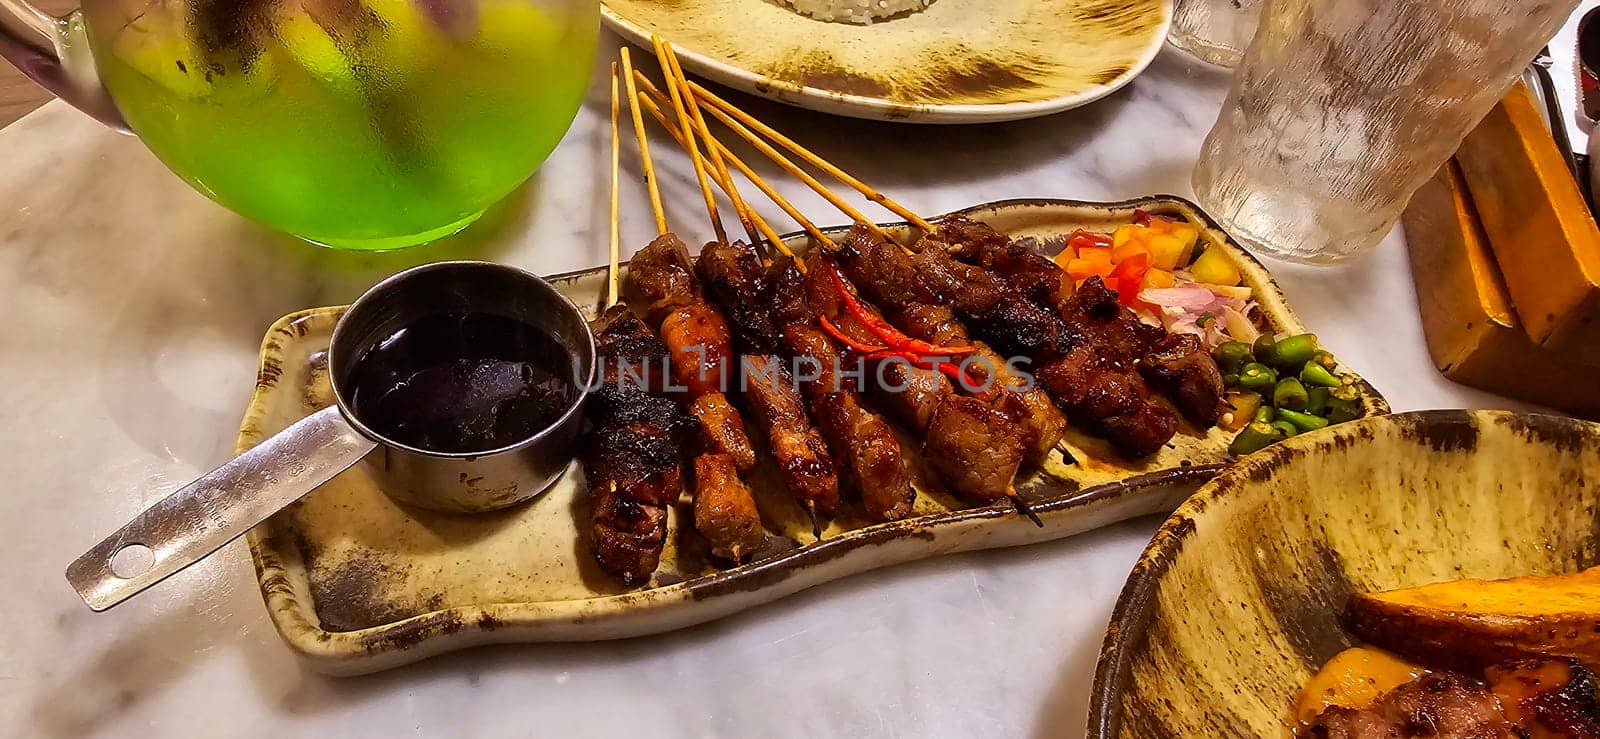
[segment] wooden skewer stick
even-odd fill
[[[620,246],[619,205],[620,153],[620,100],[618,64],[614,61],[611,65],[611,103],[610,116],[611,138],[611,163],[609,257],[607,278],[608,282],[606,309],[613,307],[620,302],[619,277]]]
[[[926,232],[934,230],[933,225],[909,209],[841,169],[731,104],[697,83],[690,82],[689,86],[695,97],[737,118],[743,123],[761,133],[820,169],[856,190],[871,201],[875,202]]]
[[[640,102],[634,80],[636,73],[632,64],[629,46],[622,46],[621,57],[631,114],[640,151],[644,175],[651,202],[654,217],[659,235],[668,234],[668,227],[649,150],[647,137],[640,109]]]
[[[701,140],[708,142],[706,147],[713,170],[713,175],[732,203],[739,220],[752,244],[764,255],[770,255],[770,248],[764,247],[752,213],[736,188],[730,173],[717,146],[712,143],[713,138],[706,123],[699,103],[693,94],[674,48],[670,42],[661,39],[668,65],[664,69],[667,81],[679,89],[693,120],[694,128]]]
[[[669,57],[660,37],[652,34],[652,42],[659,65],[662,69],[670,91],[671,104],[685,138],[684,148],[690,155],[698,184],[702,192],[713,230],[718,241],[726,243],[727,239],[716,204],[714,192],[709,184],[705,163],[702,158],[695,137],[695,131],[685,107],[682,92],[679,87],[673,80],[673,61]]]
[[[642,104],[680,145],[684,145],[684,140],[678,128],[670,123],[661,109],[664,105],[664,100],[659,100],[661,95],[658,91],[648,90],[649,85],[646,81],[647,91],[653,96],[658,97],[658,101],[647,99],[642,100]],[[769,185],[757,179],[755,174],[747,165],[724,146],[713,139],[712,141],[726,159],[748,178],[755,182],[769,198],[783,199]],[[829,238],[785,200],[778,203],[791,217],[796,218],[808,234],[831,249],[838,248]],[[764,235],[781,251],[792,257],[796,257],[779,235],[758,215],[751,211],[752,216]],[[726,184],[719,181],[719,186]]]
[[[721,155],[796,222],[814,239],[828,249],[838,249],[837,245],[812,222],[801,213],[785,198],[767,183],[728,148],[719,142],[714,142]],[[681,145],[683,141],[682,134],[674,124],[670,122],[662,111],[666,104],[666,97],[646,76],[636,72],[637,79],[644,86],[649,97],[640,101],[645,110],[651,113],[656,119]],[[774,243],[780,250],[793,256],[781,240]]]
[[[790,174],[801,180],[856,223],[862,224],[877,236],[893,243],[897,242],[860,211],[835,194],[830,189],[737,120],[715,107],[709,107],[709,111],[731,130],[754,146],[762,153]]]
[[[780,249],[794,257],[782,238],[760,214],[753,211],[742,196],[727,167],[721,152],[724,147],[711,133],[700,110],[699,103],[687,94],[688,81],[685,77],[669,42],[663,42],[671,62],[672,72],[668,80],[683,88],[690,113],[701,140],[706,142],[713,169],[713,177],[732,203],[743,226],[753,245],[762,253],[764,262],[771,264],[770,251]],[[797,259],[793,263],[802,274],[807,270],[804,262]],[[763,236],[770,246],[762,246]]]

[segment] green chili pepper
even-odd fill
[[[1328,426],[1330,422],[1325,418],[1291,410],[1279,408],[1278,413],[1279,422],[1286,421],[1302,432],[1313,431]]]
[[[1252,390],[1266,391],[1274,386],[1278,378],[1275,371],[1263,364],[1256,362],[1252,362],[1244,365],[1239,374],[1239,385]]]
[[[1243,456],[1260,450],[1284,438],[1281,431],[1268,424],[1258,422],[1249,424],[1239,433],[1230,445],[1229,452],[1235,456]]]
[[[1329,401],[1332,391],[1327,387],[1310,387],[1308,391],[1308,399],[1304,412],[1320,416],[1327,416]]]
[[[1327,417],[1333,423],[1341,423],[1361,417],[1364,413],[1360,397],[1356,390],[1353,386],[1345,385],[1331,390],[1331,395],[1329,400]]]
[[[1300,429],[1288,421],[1282,420],[1277,420],[1270,425],[1282,434],[1286,438],[1292,437],[1301,433]]]
[[[1226,372],[1236,373],[1244,364],[1253,360],[1250,346],[1244,342],[1234,341],[1228,341],[1219,345],[1213,351],[1213,357],[1221,368]]]
[[[1272,365],[1277,363],[1276,343],[1272,335],[1268,333],[1262,333],[1255,341],[1252,348],[1252,352],[1256,362]]]
[[[1331,371],[1337,369],[1337,361],[1331,352],[1324,350],[1318,350],[1314,356],[1313,361]]]
[[[1256,422],[1271,424],[1276,419],[1275,409],[1271,406],[1263,403],[1256,411],[1253,421]]]
[[[1314,334],[1306,333],[1288,337],[1275,343],[1273,350],[1273,358],[1270,364],[1279,367],[1300,367],[1313,359],[1318,349],[1317,339]]]
[[[1236,388],[1239,384],[1240,378],[1238,374],[1234,373],[1228,373],[1223,375],[1223,381],[1226,388]]]
[[[1306,388],[1298,379],[1291,377],[1283,379],[1276,383],[1273,393],[1273,405],[1281,409],[1300,410],[1304,409],[1308,400]]]
[[[1306,385],[1328,388],[1339,387],[1342,383],[1341,379],[1321,365],[1313,361],[1306,363],[1299,375],[1300,381]]]

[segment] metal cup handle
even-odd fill
[[[161,500],[73,562],[66,571],[68,581],[92,611],[104,611],[202,559],[364,458],[377,444],[354,430],[335,406],[314,413]],[[124,562],[113,568],[113,559],[128,549],[127,560],[148,550],[148,563]]]

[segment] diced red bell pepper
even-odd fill
[[[1150,268],[1150,257],[1147,253],[1133,255],[1117,264],[1107,277],[1108,288],[1114,279],[1117,286],[1112,288],[1119,293],[1120,303],[1131,304],[1136,300],[1141,288],[1145,274]]]
[[[1111,235],[1092,232],[1080,229],[1074,232],[1069,238],[1067,244],[1071,249],[1080,250],[1086,247],[1099,247],[1110,248],[1113,243]]]

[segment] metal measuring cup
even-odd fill
[[[578,307],[549,283],[521,269],[485,262],[459,261],[428,264],[396,274],[368,290],[347,309],[334,329],[328,353],[328,368],[335,404],[314,413],[161,500],[73,562],[66,570],[67,580],[93,611],[104,611],[203,558],[355,464],[364,461],[385,492],[407,504],[440,511],[467,513],[495,510],[529,500],[549,487],[569,465],[583,420],[582,407],[595,372],[596,348],[588,324]],[[402,444],[373,431],[353,408],[352,369],[370,346],[429,315],[469,312],[495,314],[519,320],[546,332],[572,355],[573,401],[560,417],[544,430],[509,446],[477,453],[439,453]],[[144,562],[127,562],[133,552],[149,555]],[[126,559],[113,566],[120,553]]]

